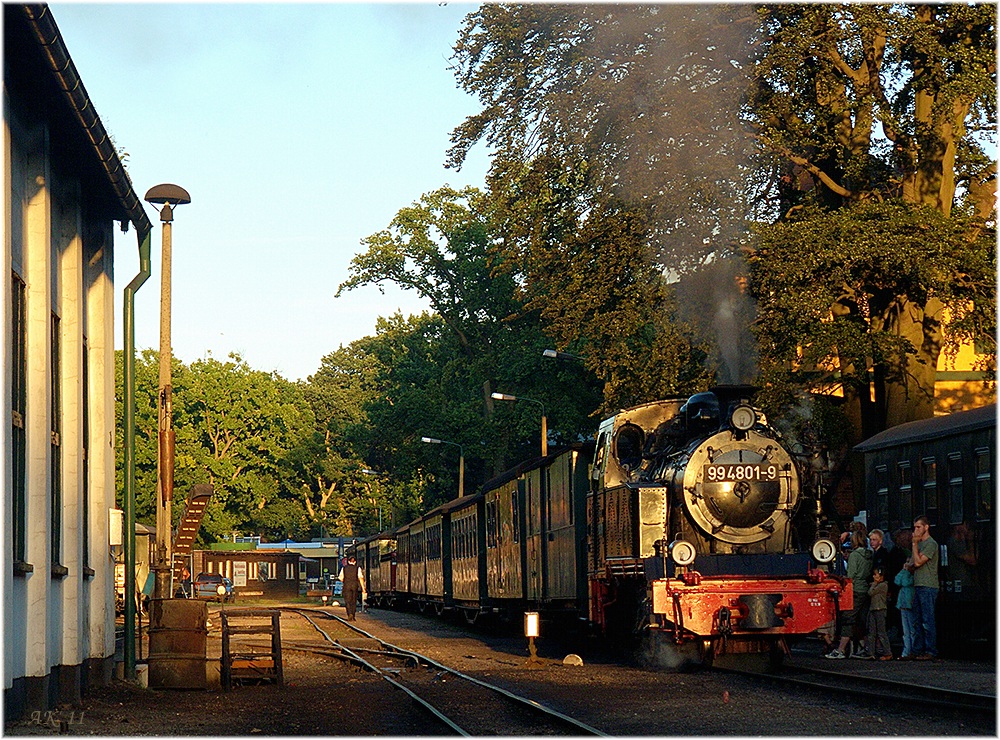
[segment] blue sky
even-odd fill
[[[128,152],[127,167],[139,198],[154,184],[175,183],[190,191],[192,203],[174,210],[172,340],[174,354],[186,363],[210,354],[221,360],[235,350],[255,368],[302,380],[317,370],[322,356],[374,331],[377,316],[423,311],[425,305],[413,292],[367,287],[334,297],[363,238],[386,227],[398,210],[444,184],[482,186],[489,159],[479,146],[460,172],[443,168],[450,131],[480,106],[457,88],[448,60],[463,19],[476,5],[447,3],[365,4],[88,4],[55,2],[49,5],[96,109],[118,146]],[[136,294],[136,347],[159,348],[160,231],[158,213],[147,204],[153,231],[152,276]],[[117,346],[121,348],[121,291],[139,270],[135,231],[116,235]]]

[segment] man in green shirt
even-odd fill
[[[915,591],[913,605],[913,619],[915,628],[912,644],[912,652],[916,660],[935,660],[937,655],[936,637],[935,606],[939,583],[938,577],[939,545],[929,534],[929,522],[926,516],[920,515],[914,521],[914,529],[912,539],[912,556],[914,567],[914,581]]]

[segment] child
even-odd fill
[[[903,648],[900,660],[911,660],[912,640],[914,628],[913,601],[915,592],[913,572],[914,568],[912,558],[907,559],[903,567],[895,578],[895,584],[900,587],[897,602],[897,607],[900,611],[903,637]]]
[[[892,660],[892,655],[886,628],[886,623],[888,588],[885,578],[883,569],[881,567],[873,569],[873,581],[868,591],[870,600],[868,622],[868,645],[871,652],[871,658],[878,660]]]

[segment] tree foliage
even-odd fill
[[[858,400],[864,437],[876,433],[888,417],[894,389],[904,389],[912,404],[933,402],[918,395],[927,392],[915,379],[924,375],[928,355],[936,358],[940,348],[951,349],[972,337],[992,337],[995,330],[994,306],[988,301],[996,276],[995,247],[988,238],[969,244],[970,218],[945,217],[933,207],[890,203],[865,203],[827,213],[817,208],[805,209],[782,229],[762,229],[759,246],[751,258],[753,273],[760,286],[772,286],[772,292],[761,296],[758,325],[761,334],[772,341],[761,371],[773,399],[789,406],[794,388],[829,389],[842,383],[848,396]],[[938,326],[922,323],[920,337],[900,334],[900,314],[915,311],[918,306],[930,307],[924,313],[948,311],[950,320],[947,334]]]
[[[759,327],[764,345],[778,348],[766,358],[775,383],[794,343],[811,361],[833,363],[842,373],[849,415],[855,420],[857,437],[932,414],[935,374],[941,349],[960,337],[994,345],[992,315],[995,310],[995,162],[986,154],[996,120],[995,9],[987,5],[872,5],[780,5],[761,8],[761,34],[753,87],[743,113],[763,145],[786,163],[777,194],[779,222],[758,230],[760,251],[752,258],[752,281],[764,318]],[[942,337],[946,309],[954,326]],[[802,380],[793,373],[782,380]]]
[[[595,383],[577,370],[557,370],[541,357],[546,344],[536,311],[526,308],[518,293],[516,274],[496,246],[484,196],[479,191],[443,188],[426,195],[397,214],[389,228],[362,241],[368,251],[353,258],[350,277],[339,290],[387,280],[418,290],[435,307],[435,314],[405,319],[399,315],[379,322],[377,334],[364,344],[383,370],[367,412],[374,427],[397,430],[398,434],[378,440],[366,459],[379,463],[392,459],[416,476],[430,451],[411,447],[423,436],[445,439],[469,449],[470,481],[482,480],[502,470],[529,427],[535,430],[529,437],[537,439],[539,417],[520,408],[494,415],[493,391],[525,396],[541,402],[552,417],[551,437],[572,440],[594,423],[587,417],[599,403],[590,389]],[[577,376],[576,388],[545,382],[548,375],[566,371]]]
[[[364,239],[337,293],[387,282],[418,292],[432,308],[420,316],[380,318],[375,333],[325,355],[316,373],[301,384],[251,369],[239,356],[173,364],[176,456],[174,517],[180,518],[186,493],[194,483],[212,483],[216,492],[201,529],[204,542],[239,533],[275,538],[367,534],[406,522],[457,494],[460,445],[468,494],[501,470],[539,453],[540,413],[546,413],[550,446],[590,437],[601,413],[722,382],[760,382],[768,411],[803,406],[804,391],[845,390],[847,418],[831,403],[814,403],[804,436],[825,425],[825,443],[844,445],[887,426],[930,414],[938,355],[971,340],[989,349],[982,370],[995,371],[995,9],[985,5],[483,5],[467,16],[452,57],[458,85],[481,100],[483,110],[454,129],[447,164],[460,167],[471,147],[482,142],[493,150],[485,190],[444,186],[401,208],[386,228]],[[150,523],[155,515],[157,353],[146,350],[137,363],[137,518]],[[582,357],[582,363],[544,360],[541,350],[550,346]],[[519,397],[514,403],[491,399],[494,391]],[[749,346],[751,323],[760,345]]]
[[[286,459],[312,425],[312,414],[298,387],[274,374],[253,370],[238,355],[231,355],[225,362],[209,357],[186,366],[173,359],[173,428],[176,434],[173,515],[176,523],[182,515],[187,495],[193,485],[208,482],[215,490],[206,511],[200,535],[207,542],[227,538],[235,531],[281,538],[306,532],[305,513],[286,474]],[[136,519],[150,524],[154,522],[156,497],[158,352],[145,349],[136,360],[137,419],[136,424]],[[123,443],[116,448],[119,456],[124,454]]]
[[[649,239],[660,262],[678,271],[700,264],[711,254],[726,250],[741,233],[746,215],[752,211],[756,181],[753,142],[741,129],[736,115],[744,88],[754,17],[751,6],[685,5],[527,4],[485,4],[468,16],[455,46],[455,71],[460,87],[481,99],[482,111],[454,129],[448,163],[459,166],[471,146],[482,140],[494,150],[498,172],[548,156],[560,162],[570,174],[585,170],[591,202],[624,201],[647,209]]]
[[[685,393],[708,383],[703,352],[685,326],[677,320],[675,299],[651,246],[648,209],[618,201],[592,202],[587,193],[587,167],[577,167],[543,154],[529,164],[490,173],[492,220],[500,241],[499,252],[518,277],[517,284],[527,310],[538,310],[543,332],[554,340],[558,347],[583,356],[586,367],[602,380],[604,400],[600,411],[607,413],[650,400]]]

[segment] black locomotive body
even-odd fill
[[[851,607],[851,586],[828,572],[837,550],[832,541],[816,537],[815,503],[803,494],[797,462],[761,412],[748,402],[752,388],[720,387],[682,401],[660,401],[626,410],[600,425],[589,512],[590,620],[610,631],[621,622],[654,631],[668,631],[676,642],[697,641],[714,652],[755,652],[772,647],[779,637],[807,634],[836,619],[837,610]]]
[[[682,400],[660,401],[625,410],[602,423],[596,441],[573,445],[527,462],[488,482],[476,495],[451,501],[393,532],[359,543],[366,562],[373,563],[372,548],[379,549],[378,562],[384,562],[387,536],[396,542],[395,579],[372,591],[375,602],[406,600],[422,608],[461,609],[471,621],[484,613],[500,613],[516,619],[526,609],[573,615],[607,633],[657,633],[677,642],[693,641],[714,651],[757,651],[773,645],[781,636],[806,634],[835,619],[837,609],[851,607],[851,585],[828,573],[823,564],[833,561],[837,547],[828,540],[813,541],[813,527],[799,528],[796,513],[805,511],[797,464],[760,411],[746,402],[746,388],[720,388]]]

